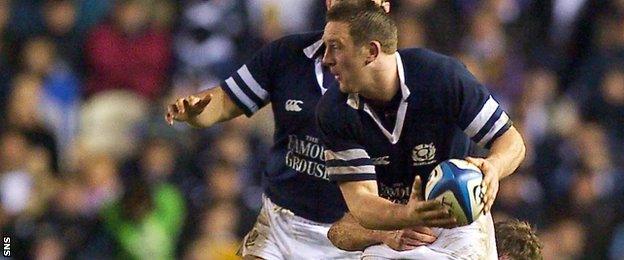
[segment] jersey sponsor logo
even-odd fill
[[[376,165],[386,165],[390,164],[389,157],[390,156],[381,156],[383,157],[372,158],[373,164]]]
[[[393,202],[393,203],[404,204],[408,203],[411,192],[411,185],[406,185],[402,183],[395,183],[391,186],[388,186],[382,183],[379,183],[379,195],[384,198]]]
[[[287,111],[298,112],[302,110],[303,109],[299,106],[304,103],[300,100],[287,100],[285,104],[285,110]]]
[[[289,135],[288,150],[285,157],[285,162],[287,166],[299,172],[315,177],[327,180],[329,180],[325,167],[324,161],[325,161],[324,151],[325,151],[324,147],[318,143],[318,138],[306,136],[305,140],[300,139],[295,135]]]
[[[414,147],[413,151],[412,152],[413,166],[419,166],[432,164],[436,162],[435,156],[436,150],[435,146],[432,142],[428,144],[420,144]]]

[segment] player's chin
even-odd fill
[[[355,93],[355,90],[352,88],[351,88],[346,84],[342,82],[340,82],[339,87],[340,91],[343,93]]]

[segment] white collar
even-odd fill
[[[404,67],[399,53],[397,51],[395,55],[397,62],[397,67],[400,81],[401,91],[402,98],[398,108],[397,115],[394,127],[391,134],[382,124],[380,119],[374,111],[365,103],[360,107],[360,97],[356,94],[349,94],[347,100],[347,104],[356,110],[362,107],[365,112],[373,119],[381,131],[388,139],[392,144],[396,144],[399,140],[405,120],[407,109],[408,104],[407,99],[410,95],[410,91],[405,83],[405,78]]]
[[[399,52],[395,52],[395,55],[397,63],[397,68],[399,76],[400,84],[402,95],[402,101],[404,101],[409,97],[411,93],[405,82],[405,75],[403,63],[400,55]]]
[[[317,41],[311,45],[303,49],[304,54],[310,59],[313,59],[316,55],[319,50],[323,45],[323,43],[322,39]]]
[[[323,45],[323,43],[322,39],[320,39],[309,46],[303,49],[303,53],[305,54],[307,58],[311,59],[315,59],[315,73],[318,85],[322,94],[324,94],[327,90],[324,86],[323,82],[324,80],[323,76],[322,61],[322,57],[316,57],[319,55],[317,55],[319,51]]]

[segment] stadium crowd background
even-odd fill
[[[262,166],[271,141],[273,123],[268,108],[251,119],[240,118],[211,129],[196,130],[179,123],[169,128],[163,120],[165,103],[217,84],[267,42],[288,34],[323,28],[324,0],[0,0],[0,203],[0,226],[3,234],[12,236],[11,252],[15,258],[56,259],[66,258],[99,259],[114,257],[149,259],[185,258],[190,259],[233,259],[241,237],[251,228],[260,206]],[[512,217],[530,221],[536,228],[543,242],[545,259],[624,259],[624,0],[393,0],[392,14],[398,22],[401,47],[422,46],[460,58],[509,112],[527,142],[528,154],[518,173],[503,181],[494,208],[495,220]],[[324,194],[309,194],[322,200]]]

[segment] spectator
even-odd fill
[[[249,7],[252,23],[265,44],[284,35],[307,31],[310,30],[309,20],[310,10],[312,9],[314,0],[294,0],[285,5],[280,0],[249,0]]]
[[[76,24],[79,32],[84,33],[94,26],[98,24],[107,17],[111,10],[113,5],[116,0],[76,0],[76,4],[78,5],[78,15]]]
[[[119,248],[117,257],[125,259],[144,259],[148,258],[163,259],[174,259],[175,251],[185,214],[185,207],[180,192],[172,185],[165,183],[152,185],[142,177],[138,176],[129,182],[121,199],[104,209],[102,213],[107,230],[111,233]]]
[[[61,60],[57,54],[57,47],[49,38],[43,37],[36,37],[27,41],[23,50],[24,70],[40,78],[42,86],[39,92],[40,98],[39,102],[46,109],[39,109],[38,111],[45,126],[52,131],[59,145],[57,153],[60,155],[60,163],[69,160],[69,150],[74,144],[78,128],[78,111],[80,98],[79,94],[80,84],[77,77],[66,64]]]
[[[136,148],[139,143],[139,134],[136,130],[141,121],[147,117],[148,113],[148,101],[134,93],[127,91],[116,90],[112,91],[108,91],[96,95],[83,104],[80,114],[81,130],[78,140],[81,154],[107,154],[118,160],[124,160],[133,156]]]
[[[57,260],[66,259],[68,256],[65,246],[62,240],[58,235],[52,234],[43,234],[36,238],[34,245],[32,259],[47,260]]]
[[[404,1],[394,1],[395,4],[391,10],[401,10],[419,19],[424,26],[426,47],[440,52],[449,55],[459,52],[460,44],[466,30],[466,18],[470,16],[462,17],[460,13],[459,1],[447,0],[442,1],[426,0],[408,0]]]
[[[519,173],[513,175],[509,180],[502,182],[495,207],[494,212],[498,214],[504,214],[525,220],[540,226],[544,225],[543,220],[545,215],[543,209],[543,192],[542,188],[534,177],[526,173]]]
[[[0,113],[4,113],[6,108],[5,106],[7,102],[8,96],[10,92],[10,84],[11,70],[8,59],[10,46],[9,34],[7,26],[8,22],[9,22],[11,9],[9,0],[0,0]]]
[[[91,216],[97,215],[100,211],[103,205],[109,204],[120,196],[121,192],[121,183],[117,163],[112,157],[104,154],[99,155],[85,156],[82,160],[82,164],[80,168],[80,174],[81,180],[85,188],[84,196],[87,201],[86,205],[87,205],[86,213]]]
[[[544,259],[581,259],[586,241],[586,236],[587,232],[581,223],[575,219],[565,218],[567,219],[560,219],[550,228],[541,234],[541,238],[544,247],[542,251]]]
[[[12,238],[22,249],[13,256],[23,258],[30,254],[30,243],[35,235],[34,231],[35,222],[46,210],[51,197],[56,191],[56,182],[50,175],[50,161],[45,149],[30,145],[27,138],[22,132],[12,128],[3,131],[0,137],[0,200],[2,231],[6,234],[13,234]]]
[[[482,81],[492,92],[492,94],[504,108],[511,108],[513,103],[518,99],[522,89],[522,85],[524,66],[523,61],[514,55],[514,46],[510,44],[508,37],[505,33],[502,22],[493,9],[487,5],[483,5],[477,12],[473,18],[470,27],[469,34],[465,37],[464,46],[467,55],[472,56],[481,66],[483,70],[483,77]]]
[[[399,48],[424,47],[428,46],[426,40],[425,26],[423,22],[419,19],[409,12],[400,12],[394,13],[397,21],[399,40]]]
[[[246,45],[254,38],[250,36],[249,20],[245,7],[245,0],[225,1],[212,1],[190,1],[183,7],[181,27],[175,38],[175,52],[181,63],[176,72],[181,77],[186,81],[190,78],[197,80],[200,87],[212,87],[235,70],[240,58],[239,54],[244,53]]]
[[[185,254],[185,259],[193,260],[208,259],[215,259],[228,260],[241,259],[235,254],[239,245],[240,237],[236,237],[236,229],[239,223],[239,216],[240,212],[234,204],[225,201],[212,204],[203,215],[200,228],[200,236],[188,248]]]
[[[42,82],[39,77],[32,74],[20,74],[14,77],[12,91],[8,104],[7,113],[7,125],[19,129],[33,145],[44,147],[49,153],[51,157],[52,169],[55,173],[59,173],[59,158],[57,141],[53,134],[45,124],[43,118],[42,113],[43,107],[39,106],[42,102]]]
[[[80,32],[76,23],[78,17],[77,2],[74,0],[45,0],[41,11],[43,15],[46,36],[50,37],[57,47],[57,53],[58,59],[65,63],[75,72],[84,72],[82,59],[83,33]]]
[[[599,173],[593,172],[586,168],[581,167],[575,174],[569,191],[571,203],[569,210],[570,215],[575,215],[581,220],[586,229],[591,231],[586,234],[587,239],[584,248],[584,254],[583,259],[607,259],[608,244],[614,233],[613,227],[617,224],[618,211],[618,203],[620,203],[621,196],[617,196],[609,187],[615,180],[604,180],[605,177]],[[604,192],[610,192],[611,197],[605,196]]]
[[[624,255],[624,224],[621,223],[616,226],[614,233],[614,238],[611,244],[610,243],[609,254],[609,259],[611,260],[615,260]]]
[[[116,2],[111,20],[94,28],[88,37],[86,43],[85,51],[87,62],[91,69],[88,74],[86,93],[89,96],[102,91],[114,89],[125,89],[136,93],[148,99],[152,100],[161,94],[167,79],[166,75],[171,62],[170,43],[170,36],[168,32],[153,27],[150,23],[150,10],[144,0],[121,0]]]
[[[21,132],[14,130],[8,130],[1,135],[0,142],[0,160],[2,164],[0,171],[1,199],[1,203],[4,213],[12,217],[20,214],[26,210],[33,199],[33,180],[32,175],[28,172],[27,165],[28,154],[30,147],[26,138]]]
[[[557,94],[557,77],[555,73],[545,68],[537,68],[527,71],[526,79],[522,87],[524,91],[515,106],[513,111],[518,119],[515,123],[522,125],[522,132],[527,149],[525,161],[530,165],[534,163],[537,145],[547,141],[546,139],[552,130],[549,121],[553,117],[552,112]]]
[[[604,78],[598,89],[585,99],[583,106],[583,113],[586,118],[598,121],[607,131],[607,137],[610,141],[604,143],[610,148],[609,152],[614,156],[615,161],[621,163],[617,166],[624,168],[624,146],[620,145],[624,142],[624,69],[614,66],[605,73]]]
[[[88,206],[87,198],[85,195],[86,189],[76,178],[66,178],[61,185],[50,204],[51,204],[44,216],[40,219],[37,228],[37,233],[40,234],[52,233],[59,236],[62,240],[62,246],[67,255],[73,255],[78,256],[84,249],[97,226],[95,219],[87,214]],[[35,242],[35,250],[37,246]]]

